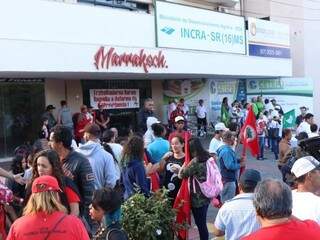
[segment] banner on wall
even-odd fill
[[[90,89],[90,103],[93,108],[98,108],[98,103],[100,102],[104,104],[105,104],[106,108],[109,109],[120,109],[135,108],[139,108],[139,89]]]
[[[274,99],[279,103],[285,112],[295,109],[296,114],[300,112],[299,108],[302,106],[308,107],[310,112],[313,112],[313,83],[312,79],[304,78],[280,78],[276,79],[247,79],[247,96],[250,101],[251,96],[255,96],[262,95],[263,98]]]

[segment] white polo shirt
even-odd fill
[[[196,109],[197,118],[198,118],[202,119],[206,117],[207,110],[206,109],[204,105],[202,106],[198,105]]]

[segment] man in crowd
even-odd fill
[[[105,131],[104,130],[102,137],[102,141],[110,146],[115,157],[118,163],[120,163],[122,155],[123,147],[118,143],[116,143],[115,133],[111,130],[109,129]]]
[[[296,131],[296,133],[297,135],[302,132],[306,132],[308,134],[312,133],[311,132],[310,126],[314,123],[314,115],[310,113],[307,113],[304,118],[304,119],[298,127]]]
[[[203,128],[204,134],[207,134],[207,111],[205,105],[204,107],[204,103],[203,99],[200,99],[199,102],[199,104],[196,109],[196,113],[198,129],[198,136],[201,136],[202,134],[202,126]]]
[[[309,139],[310,138],[314,137],[318,137],[319,135],[318,131],[318,127],[317,124],[311,124],[310,128],[311,132],[312,133],[308,134]]]
[[[53,110],[56,108],[52,105],[49,105],[46,107],[46,111],[43,113],[42,118],[42,119],[47,118],[48,120],[48,130],[51,131],[51,130],[57,123],[57,122],[53,114]]]
[[[93,224],[89,215],[89,205],[91,204],[92,196],[94,189],[94,175],[90,164],[87,158],[86,158],[81,154],[73,150],[71,146],[72,142],[72,133],[68,127],[64,126],[56,126],[51,133],[49,143],[50,147],[58,153],[62,166],[63,171],[65,175],[73,180],[77,187],[78,187],[81,199],[81,206],[80,213],[84,216],[85,220],[89,223],[92,228]]]
[[[72,131],[73,131],[73,125],[72,114],[70,109],[67,105],[67,102],[64,100],[60,101],[61,109],[59,109],[58,116],[58,124],[60,124],[67,127]]]
[[[284,129],[282,132],[282,138],[280,142],[279,143],[279,157],[278,166],[280,170],[284,163],[285,165],[287,160],[288,160],[286,156],[287,156],[287,154],[291,148],[291,146],[290,142],[292,137],[292,133],[291,129]]]
[[[177,116],[175,119],[175,131],[171,132],[168,138],[169,143],[171,143],[171,141],[174,137],[179,136],[185,139],[185,137],[190,140],[191,136],[190,132],[184,130],[185,124],[185,118],[182,116]]]
[[[215,220],[214,227],[214,236],[225,236],[225,239],[232,240],[236,240],[248,235],[253,232],[259,229],[260,226],[257,220],[255,210],[253,204],[253,193],[257,183],[261,181],[261,176],[259,172],[255,170],[251,169],[247,169],[241,176],[238,184],[239,188],[240,194],[236,196],[232,199],[226,202],[220,209]]]
[[[95,189],[100,189],[104,187],[111,187],[111,188],[115,187],[117,181],[120,177],[120,171],[118,166],[110,153],[106,152],[101,144],[99,139],[101,134],[100,127],[96,124],[88,124],[84,129],[84,136],[85,144],[81,145],[76,151],[77,151],[87,157],[91,165],[95,179]]]
[[[187,123],[189,112],[189,108],[187,104],[185,102],[184,98],[181,98],[179,101],[182,106],[182,109],[184,113],[185,125],[185,129],[187,129]]]
[[[283,115],[284,113],[282,107],[277,103],[276,99],[272,99],[271,102],[274,108],[275,109],[279,109],[277,110],[279,114]]]
[[[146,132],[147,128],[146,122],[148,117],[150,117],[154,116],[154,101],[150,98],[149,98],[144,101],[144,106],[138,113],[138,131],[142,134],[144,134]]]
[[[307,113],[307,108],[305,106],[301,106],[303,107],[300,107],[300,110],[301,114],[296,117],[296,121],[295,122],[297,127],[301,124],[304,119],[304,118]]]
[[[253,201],[256,211],[257,216],[262,228],[246,237],[242,238],[244,240],[290,240],[313,239],[319,239],[320,233],[320,227],[316,222],[309,220],[302,221],[292,216],[292,195],[291,190],[288,185],[279,180],[267,179],[259,183],[256,188]]]
[[[166,131],[163,125],[159,123],[156,123],[152,125],[152,128],[154,133],[155,139],[152,143],[148,145],[147,150],[153,162],[152,163],[154,164],[160,162],[160,161],[164,155],[165,154],[169,151],[170,147],[170,145],[168,141],[164,139],[164,138]]]
[[[294,216],[302,220],[312,219],[320,224],[320,197],[314,194],[320,189],[320,165],[318,161],[314,157],[310,156],[306,156],[297,160],[293,165],[291,171],[296,177],[297,188],[294,190],[292,192],[293,205],[292,212]]]
[[[147,120],[147,130],[143,136],[145,148],[156,139],[155,138],[152,128],[152,125],[156,123],[160,123],[160,121],[155,117],[148,117]]]
[[[237,173],[240,169],[240,165],[236,156],[235,152],[232,148],[235,142],[235,138],[234,134],[230,131],[224,132],[222,137],[224,145],[219,148],[217,152],[218,157],[218,161],[220,168],[223,184],[223,189],[221,193],[221,202],[223,203],[231,199],[235,196],[236,192]]]
[[[184,118],[184,116],[183,105],[179,102],[177,105],[176,109],[171,113],[170,117],[170,121],[171,123],[175,123],[175,121],[176,117],[180,116]]]
[[[215,130],[214,136],[210,142],[209,149],[209,153],[216,158],[217,158],[217,151],[219,147],[223,145],[222,138],[222,136],[224,132],[229,130],[225,125],[224,123],[220,122],[221,123],[217,123],[214,127],[214,131]]]
[[[109,114],[105,108],[103,103],[99,102],[98,105],[98,110],[96,110],[95,115],[95,123],[100,126],[101,132],[102,132],[108,128],[108,125],[110,121],[110,117]]]

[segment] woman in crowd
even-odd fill
[[[137,190],[146,195],[148,197],[150,189],[150,184],[147,179],[146,174],[144,163],[144,142],[142,138],[137,136],[132,136],[124,146],[123,151],[122,161],[123,169],[123,182],[125,189],[124,198],[126,199],[133,195]]]
[[[168,195],[171,200],[172,206],[174,202],[180,188],[182,180],[178,177],[178,175],[179,171],[183,164],[185,160],[184,145],[184,141],[182,137],[178,136],[172,138],[171,143],[170,141],[172,151],[168,152],[162,159],[160,163],[160,165],[159,172],[163,172],[164,173],[163,182],[163,186],[169,191]]]
[[[79,143],[83,142],[84,130],[85,126],[90,123],[91,123],[92,118],[91,120],[90,115],[88,115],[88,110],[86,105],[82,105],[80,109],[81,111],[78,115],[77,120],[76,118],[75,133],[75,139],[77,143]]]
[[[106,240],[104,239],[113,240],[124,240],[128,239],[124,232],[121,228],[120,221],[114,221],[109,223],[103,224],[103,217],[107,214],[113,215],[121,207],[122,199],[122,192],[116,190],[111,188],[102,188],[104,189],[95,190],[90,208],[90,215],[93,220],[99,222],[100,226],[96,233],[91,240]]]
[[[48,175],[52,176],[56,178],[59,184],[60,189],[63,191],[59,193],[61,202],[66,208],[70,214],[78,216],[79,214],[79,206],[80,200],[79,193],[77,188],[71,179],[63,175],[63,172],[61,166],[60,160],[58,154],[53,150],[44,150],[35,155],[33,163],[33,174],[31,182],[27,188],[27,195],[26,200],[28,200],[30,196],[32,182],[34,182],[38,177]]]
[[[74,216],[65,214],[67,213],[66,208],[61,204],[59,194],[61,190],[56,178],[46,175],[48,176],[41,176],[35,179],[32,184],[32,193],[26,206],[23,214],[24,216],[16,220],[11,227],[8,235],[7,240],[27,240],[31,239],[34,240],[53,239],[60,240],[58,239],[79,240],[89,240],[89,237],[83,224],[80,219]]]
[[[179,176],[181,178],[190,178],[191,207],[192,213],[194,217],[200,236],[200,240],[208,240],[209,238],[208,228],[207,227],[206,222],[208,207],[211,200],[204,195],[201,190],[198,181],[202,182],[206,181],[207,175],[207,168],[206,163],[210,156],[208,152],[204,149],[199,139],[200,138],[192,138],[189,140],[191,161],[188,166],[184,166],[180,169]],[[192,180],[196,179],[196,181]]]
[[[221,105],[221,113],[220,118],[221,116],[221,122],[223,122],[228,128],[230,121],[230,108],[228,102],[228,98],[226,97],[224,97]]]

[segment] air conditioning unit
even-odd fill
[[[239,0],[204,0],[204,1],[216,4],[227,7],[233,7],[241,1]]]

